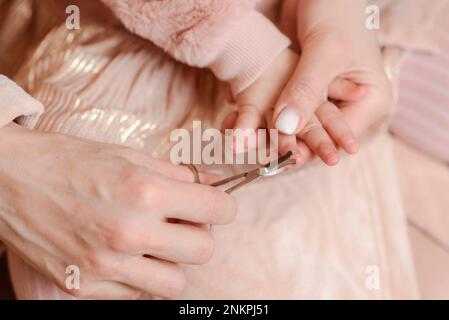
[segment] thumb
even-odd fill
[[[335,79],[339,72],[339,61],[332,61],[329,57],[329,48],[321,42],[321,44],[305,47],[300,58],[299,63],[293,75],[281,95],[275,107],[273,115],[273,119],[276,128],[284,134],[291,135],[299,133],[306,125],[314,112],[327,97],[327,92],[329,84]]]

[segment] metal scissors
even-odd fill
[[[261,167],[254,169],[250,171],[235,175],[211,184],[211,186],[216,187],[226,185],[237,180],[243,179],[243,180],[229,188],[224,191],[229,194],[238,189],[256,180],[261,177],[274,175],[281,169],[288,165],[292,165],[296,164],[296,160],[290,158],[294,154],[290,151],[284,155],[273,161]]]

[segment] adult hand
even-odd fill
[[[143,292],[169,298],[176,297],[183,288],[185,280],[180,264],[201,264],[207,262],[213,253],[214,241],[206,224],[226,224],[232,221],[236,213],[236,203],[229,195],[212,187],[192,183],[193,176],[189,169],[153,159],[133,150],[122,147],[98,143],[58,134],[41,133],[24,129],[14,124],[0,129],[0,238],[11,249],[37,270],[56,283],[63,290],[80,298],[136,298]],[[67,290],[65,283],[66,277],[65,270],[68,265],[77,265],[80,270],[80,290]]]
[[[311,118],[315,115],[324,128],[339,112],[316,112],[329,105],[328,99],[340,108],[344,118],[356,136],[360,136],[366,129],[386,115],[388,110],[393,104],[391,85],[385,74],[380,49],[375,34],[365,27],[365,1],[357,0],[342,1],[338,0],[286,0],[282,15],[283,31],[297,39],[302,54],[297,68],[279,99],[274,110],[273,120],[279,130],[287,134],[294,134],[301,138],[316,128],[307,126]],[[307,155],[312,154],[303,143],[301,153]],[[363,94],[358,90],[354,90],[354,85],[363,88]]]

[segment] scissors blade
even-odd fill
[[[284,155],[277,159],[263,166],[253,170],[232,176],[211,184],[211,186],[216,187],[225,185],[236,180],[244,178],[242,181],[224,191],[230,193],[243,186],[259,178],[259,177],[269,175],[288,165],[297,163],[294,159],[288,159],[294,154],[290,151]]]

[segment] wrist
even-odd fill
[[[254,11],[244,20],[236,31],[231,35],[223,49],[215,61],[209,67],[220,80],[228,82],[230,85],[234,96],[247,88],[257,80],[260,76],[269,66],[290,44],[290,40],[282,33],[278,29],[270,20],[258,12]]]
[[[291,78],[298,64],[299,57],[295,52],[290,49],[284,49],[279,55],[267,68],[257,80],[247,88],[241,92],[236,97],[236,101],[238,105],[243,105],[247,104],[259,106],[261,108],[265,108],[275,104],[279,96]]]

